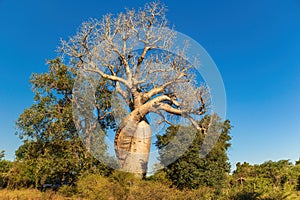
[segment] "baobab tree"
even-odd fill
[[[152,132],[147,116],[152,113],[160,117],[159,123],[174,124],[180,117],[189,120],[203,135],[203,128],[198,126],[197,119],[206,113],[209,97],[207,88],[203,85],[198,84],[195,75],[192,71],[194,65],[186,60],[186,51],[188,44],[183,47],[174,47],[173,42],[177,32],[168,27],[168,22],[165,15],[166,10],[165,6],[159,3],[151,3],[139,10],[128,10],[115,16],[110,14],[105,16],[100,20],[92,19],[83,23],[75,36],[70,37],[68,41],[63,41],[59,50],[70,59],[71,63],[84,72],[94,73],[111,83],[110,88],[117,93],[124,103],[125,109],[128,113],[122,118],[116,130],[114,142],[114,146],[120,169],[143,176],[146,174],[151,142]]]

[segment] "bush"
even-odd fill
[[[153,181],[140,181],[139,183],[131,188],[130,193],[129,200],[156,200],[160,199],[175,200],[186,200],[203,199],[208,200],[213,198],[214,194],[214,190],[210,188],[205,187],[197,189],[198,190],[183,190],[181,191],[175,188],[171,188],[164,184],[159,182]]]
[[[89,199],[94,200],[104,200],[108,199],[111,195],[111,189],[112,185],[109,181],[109,180],[100,175],[92,174],[91,174],[84,177],[80,177],[77,183],[77,187],[78,193],[80,197]]]
[[[129,195],[130,191],[130,187],[138,180],[135,179],[133,174],[123,172],[119,171],[115,171],[109,178],[107,178],[103,176],[95,174],[89,174],[79,178],[78,182],[77,183],[77,189],[80,197],[90,199],[107,199],[111,198],[116,199],[127,199]]]
[[[14,162],[13,165],[9,171],[7,175],[8,181],[8,185],[6,186],[10,189],[17,189],[33,187],[35,186],[35,177],[33,173],[33,169],[31,165],[29,163],[21,162]]]
[[[173,198],[170,196],[174,196],[176,195],[176,191],[174,189],[170,189],[170,188],[163,184],[158,182],[148,181],[141,181],[141,182],[131,188],[130,192],[130,196],[129,199],[132,200],[137,200],[163,199],[169,199]]]
[[[8,173],[12,165],[12,162],[4,160],[0,160],[0,189],[6,188],[8,184]]]
[[[74,186],[64,185],[60,187],[58,191],[58,193],[62,195],[63,196],[67,197],[71,197],[75,195],[76,195],[77,191],[77,188]]]
[[[3,200],[66,200],[68,199],[64,197],[54,193],[53,191],[41,192],[35,189],[27,189],[15,190],[11,190],[3,189],[5,190],[0,190],[0,199]]]
[[[167,178],[167,174],[165,170],[160,170],[151,176],[147,178],[147,180],[161,183],[167,186],[171,186],[172,184],[172,182]]]

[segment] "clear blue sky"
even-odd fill
[[[227,96],[227,117],[231,120],[234,127],[232,131],[232,146],[229,152],[230,161],[234,164],[238,161],[247,161],[251,163],[259,163],[268,160],[290,159],[294,161],[300,157],[300,34],[300,0],[262,0],[244,1],[236,0],[222,1],[212,0],[208,1],[196,0],[174,1],[164,0],[169,10],[167,16],[176,29],[198,41],[210,54],[219,68],[225,84]],[[45,60],[56,57],[55,49],[59,42],[60,37],[66,38],[74,34],[80,23],[91,17],[99,17],[107,13],[116,13],[123,11],[125,7],[141,7],[147,1],[135,0],[88,0],[84,1],[58,0],[47,0],[43,1],[33,0],[20,1],[12,0],[0,0],[0,64],[1,68],[0,79],[0,149],[6,150],[6,159],[13,159],[15,151],[21,143],[15,134],[14,123],[25,108],[30,106],[33,102],[33,95],[28,81],[31,73],[47,71]]]

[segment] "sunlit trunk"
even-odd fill
[[[137,177],[142,178],[146,176],[149,157],[152,133],[151,128],[148,122],[144,119],[138,122],[134,121],[133,117],[123,121],[123,125],[118,128],[115,140],[115,149],[119,162],[121,170],[128,172],[134,173]]]

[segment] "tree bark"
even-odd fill
[[[118,128],[115,140],[115,149],[121,170],[128,172],[133,173],[139,178],[144,178],[147,172],[150,149],[152,133],[151,128],[149,124],[145,118],[139,121],[135,121],[131,118],[125,120],[122,127],[122,125]]]

